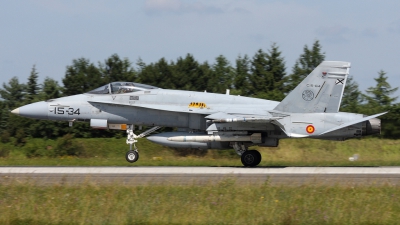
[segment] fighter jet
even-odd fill
[[[131,163],[136,162],[139,157],[138,149],[135,144],[139,139],[153,132],[161,127],[174,127],[178,131],[159,133],[146,138],[155,143],[175,148],[220,149],[234,149],[241,158],[243,165],[247,167],[257,166],[261,161],[261,154],[256,150],[249,150],[249,146],[278,147],[280,139],[291,138],[310,138],[342,141],[346,139],[381,133],[381,123],[379,117],[387,112],[369,116],[359,114],[339,112],[340,105],[350,68],[350,62],[332,61],[324,61],[311,72],[305,79],[280,102],[247,97],[213,93],[163,89],[152,86],[131,82],[113,82],[83,94],[37,102],[15,109],[11,112],[22,116],[37,119],[68,121],[71,127],[74,122],[89,122],[91,127],[99,129],[109,129],[126,130],[127,134],[126,143],[130,145],[130,149],[126,154],[126,160]],[[144,126],[153,127],[137,136],[134,132],[135,128]]]

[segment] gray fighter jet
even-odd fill
[[[127,142],[130,146],[130,150],[126,154],[126,160],[131,163],[137,161],[139,157],[138,150],[135,145],[137,139],[145,136],[162,127],[176,127],[178,132],[171,132],[159,133],[146,138],[151,141],[166,146],[177,148],[217,149],[226,149],[233,148],[240,157],[243,165],[251,167],[259,165],[262,156],[257,150],[247,150],[251,146],[277,147],[280,139],[289,138],[312,138],[330,140],[342,140],[374,134],[379,134],[381,130],[380,116],[386,112],[370,116],[359,114],[339,112],[340,105],[350,66],[350,62],[330,61],[324,61],[316,68],[281,102],[225,94],[161,89],[153,86],[129,82],[112,82],[87,93],[43,101],[23,106],[12,111],[12,113],[31,118],[40,119],[69,121],[70,127],[75,122],[90,122],[91,127],[99,129],[112,129],[127,130]],[[152,126],[152,128],[139,135],[134,134],[134,128],[142,126]]]

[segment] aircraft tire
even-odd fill
[[[259,152],[256,150],[249,150],[247,151],[246,151],[242,154],[241,159],[242,164],[246,167],[254,167],[258,165],[261,161],[262,158],[260,152]]]
[[[129,163],[133,163],[137,161],[139,159],[139,155],[137,151],[135,151],[131,150],[127,152],[126,155],[126,159]]]

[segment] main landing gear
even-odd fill
[[[126,153],[125,157],[126,159],[129,163],[133,163],[137,161],[139,159],[139,155],[138,150],[135,144],[138,141],[135,139],[141,138],[161,128],[162,127],[157,126],[153,127],[138,135],[135,135],[133,131],[134,129],[134,125],[128,125],[127,128],[127,138],[126,143],[130,145],[130,150]]]
[[[248,150],[247,146],[243,143],[234,142],[233,147],[238,155],[241,156],[241,160],[242,164],[246,167],[254,167],[256,166],[261,162],[262,158],[260,152],[259,152],[256,150]]]
[[[256,150],[249,150],[245,152],[244,152],[241,157],[241,161],[244,166],[249,167],[254,167],[258,165],[260,163],[262,158],[260,152]]]

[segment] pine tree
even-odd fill
[[[169,64],[165,58],[161,58],[155,65],[156,71],[158,76],[157,79],[157,86],[161,86],[163,88],[175,89],[175,85],[172,79],[173,77],[173,70],[171,65]]]
[[[84,93],[94,89],[108,83],[107,81],[104,81],[98,68],[91,63],[88,59],[81,58],[79,59],[74,59],[72,65],[68,66],[66,72],[64,79],[62,81],[64,85],[63,94],[67,96],[72,95]]]
[[[283,79],[286,74],[285,69],[284,60],[275,42],[268,51],[268,53],[263,52],[261,49],[257,52],[253,58],[251,69],[251,73],[249,79],[251,85],[249,94],[256,97],[272,100],[282,100],[284,96],[283,91]]]
[[[303,51],[299,58],[296,62],[292,70],[292,74],[291,74],[285,78],[286,82],[285,83],[285,92],[286,94],[293,90],[296,86],[320,64],[325,58],[325,53],[321,53],[321,46],[318,40],[316,40],[310,50],[307,45],[304,46]]]
[[[249,96],[250,86],[249,78],[250,76],[250,61],[248,56],[244,55],[243,57],[239,56],[236,60],[236,64],[235,73],[233,84],[234,86],[234,90],[230,93],[238,95]]]
[[[214,64],[212,68],[213,72],[213,77],[209,80],[215,85],[213,89],[209,91],[211,91],[215,93],[225,93],[227,88],[228,89],[232,89],[233,70],[228,60],[222,55],[221,55],[216,58],[216,62]]]
[[[189,54],[187,54],[185,58],[179,57],[173,67],[173,73],[174,77],[173,79],[177,90],[198,90],[198,88],[194,86],[195,81],[199,78],[200,71],[199,67],[199,63],[194,59],[193,55]]]
[[[359,91],[359,87],[357,83],[354,81],[352,75],[347,78],[346,84],[343,95],[341,104],[340,111],[347,112],[358,113],[362,104],[363,101],[363,97],[361,91]]]
[[[196,91],[211,91],[216,89],[216,87],[215,87],[217,84],[210,82],[214,74],[213,75],[213,70],[211,66],[207,61],[199,65],[198,78],[194,80],[194,86]]]
[[[26,89],[24,84],[20,84],[18,78],[16,77],[12,77],[14,78],[11,78],[8,84],[3,83],[3,89],[0,89],[0,97],[4,99],[4,104],[11,109],[15,108],[22,105],[25,99],[25,89]]]
[[[363,108],[363,113],[369,115],[379,113],[384,111],[388,111],[390,112],[381,117],[382,129],[382,136],[390,138],[399,138],[400,130],[400,108],[399,104],[394,104],[397,98],[398,97],[391,97],[398,88],[392,88],[390,84],[388,83],[386,73],[382,70],[378,72],[378,78],[373,78],[376,82],[376,87],[368,87],[366,96],[364,95],[367,100],[367,104]]]
[[[399,139],[400,137],[400,104],[394,104],[388,109],[386,109],[390,112],[386,114],[381,118],[382,128],[382,137],[387,138]]]
[[[268,89],[268,87],[273,85],[273,81],[274,81],[273,77],[268,72],[267,58],[267,54],[261,49],[260,48],[254,56],[251,63],[251,73],[249,79],[251,86],[250,85],[249,95],[254,96],[261,93],[266,93]]]
[[[99,63],[99,70],[102,75],[103,80],[106,84],[107,83],[118,81],[132,81],[132,82],[136,80],[136,72],[132,66],[132,63],[126,58],[122,59],[116,54],[114,54],[107,59],[106,59],[104,63]]]
[[[152,63],[148,65],[145,65],[141,60],[139,66],[140,66],[140,70],[138,73],[138,82],[163,88],[168,89],[174,89],[175,85],[173,81],[172,66],[168,64],[168,62],[164,59],[166,58],[162,58],[156,63]]]
[[[391,88],[391,86],[387,81],[388,78],[383,70],[382,70],[378,72],[378,78],[374,78],[374,79],[377,83],[375,87],[370,87],[366,90],[367,94],[365,96],[368,102],[368,104],[378,106],[384,108],[390,107],[396,100],[399,97],[390,97],[394,92],[398,90],[398,87],[394,88]]]
[[[273,100],[281,101],[284,97],[283,87],[284,85],[284,78],[286,75],[285,69],[286,71],[285,63],[280,51],[279,51],[278,47],[275,43],[273,44],[272,44],[271,48],[268,52],[267,57],[267,65],[268,71],[271,75],[272,73],[273,81],[273,85],[268,87],[266,99]]]
[[[30,75],[28,78],[28,81],[26,89],[26,104],[32,103],[35,102],[38,97],[37,94],[38,96],[39,87],[37,81],[38,77],[38,73],[36,70],[35,64],[32,68]]]
[[[47,77],[46,77],[42,85],[42,90],[41,88],[40,96],[41,100],[45,100],[57,98],[61,97],[61,88],[58,83],[58,82],[51,78]]]

